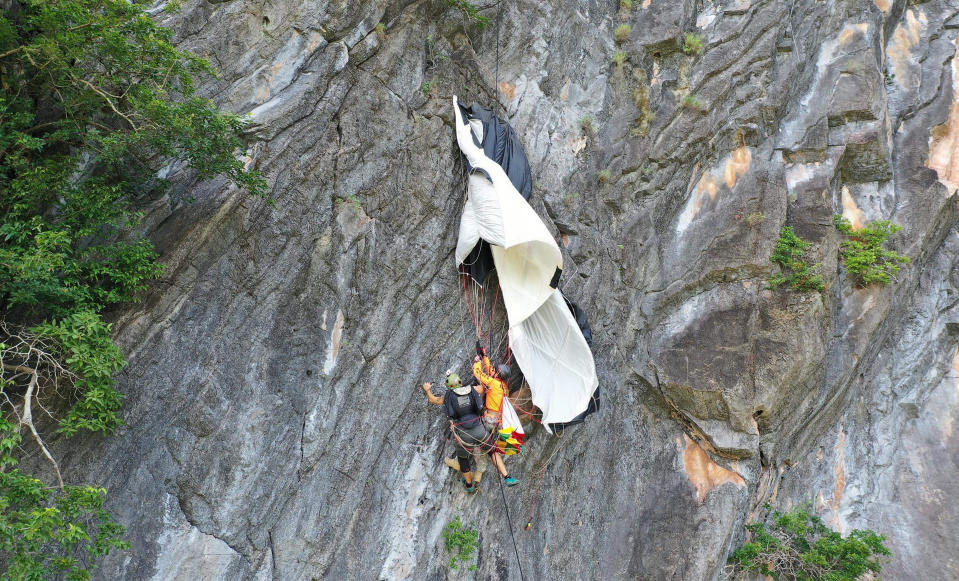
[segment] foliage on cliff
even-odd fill
[[[82,430],[109,432],[119,424],[120,395],[114,388],[113,374],[124,365],[123,355],[112,341],[102,314],[109,306],[130,301],[164,270],[150,242],[139,231],[138,201],[165,193],[170,186],[162,177],[170,167],[188,167],[199,180],[220,175],[258,195],[266,191],[262,178],[241,161],[243,118],[219,111],[212,102],[195,94],[195,77],[214,74],[209,62],[172,46],[172,32],[158,25],[145,13],[143,0],[21,0],[6,3],[0,19],[0,310],[0,349],[4,470],[0,474],[0,537],[1,575],[30,579],[53,568],[83,579],[87,568],[71,558],[79,543],[95,556],[122,545],[119,530],[102,508],[105,491],[94,487],[67,487],[33,420],[40,409],[68,436]],[[57,490],[17,470],[15,448],[26,431],[52,464],[60,485]],[[28,555],[56,553],[49,563]]]
[[[883,543],[884,537],[871,530],[854,530],[846,537],[826,526],[820,518],[812,514],[806,508],[800,507],[785,513],[772,511],[769,526],[759,521],[745,526],[753,536],[751,540],[740,547],[729,558],[730,567],[737,573],[758,573],[777,579],[785,579],[801,581],[855,581],[867,573],[879,573],[881,569],[881,558],[892,554]]]
[[[775,251],[771,257],[771,261],[779,265],[783,271],[781,275],[772,277],[769,281],[770,288],[775,289],[782,285],[787,285],[796,291],[807,291],[822,290],[825,286],[821,275],[816,272],[818,265],[808,265],[802,258],[810,243],[805,241],[794,233],[792,227],[783,226]]]
[[[840,215],[835,215],[834,220],[835,227],[848,237],[840,245],[840,256],[848,272],[854,276],[857,286],[864,287],[874,283],[882,285],[888,284],[893,276],[898,273],[901,264],[910,263],[910,258],[883,247],[888,238],[900,231],[902,227],[887,220],[878,220],[870,223],[859,229],[854,229],[850,221]]]

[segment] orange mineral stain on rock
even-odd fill
[[[642,6],[642,8],[647,8],[651,5],[651,1],[653,0],[644,0]]]
[[[683,455],[684,468],[688,478],[695,488],[698,502],[702,505],[709,492],[726,483],[732,483],[741,488],[745,488],[745,481],[742,476],[715,463],[699,445],[684,433],[685,447]]]
[[[704,206],[707,200],[715,200],[719,194],[722,186],[729,190],[734,188],[738,180],[748,171],[751,161],[751,151],[747,146],[742,145],[730,153],[725,160],[702,175],[694,187],[691,196],[679,218],[677,228],[679,232],[685,231]]]
[[[653,65],[653,69],[650,84],[651,88],[657,86],[661,81],[660,68],[658,62],[654,60]]]
[[[727,187],[731,189],[735,186],[737,179],[742,176],[748,171],[751,161],[751,153],[746,146],[742,146],[733,151],[733,152],[727,160],[724,169],[724,177]]]
[[[857,36],[857,33],[865,34],[868,30],[868,23],[860,23],[854,25],[845,27],[840,35],[839,40],[841,45],[846,45]]]
[[[505,82],[499,82],[499,89],[508,100],[512,101],[515,96],[515,85]]]
[[[336,363],[340,350],[345,319],[342,310],[338,310],[332,331],[323,369],[324,374],[329,375]]]
[[[840,509],[846,483],[846,476],[844,462],[844,450],[845,436],[844,429],[840,426],[839,436],[836,446],[836,460],[834,468],[834,474],[835,480],[832,500],[829,504],[833,514],[831,525],[841,532]]]
[[[952,364],[953,376],[956,381],[956,388],[959,392],[959,351],[955,354]]]
[[[696,189],[696,200],[697,198],[696,208],[697,212],[701,207],[704,192],[711,200],[715,198],[718,192],[718,185],[716,181],[712,176],[707,174],[702,177],[697,184]]]
[[[929,154],[927,167],[936,170],[940,182],[947,186],[951,195],[959,188],[959,62],[955,57],[952,61],[953,101],[947,121],[943,124],[932,128],[930,135]],[[959,49],[959,37],[955,42]]]
[[[579,137],[571,136],[569,142],[570,148],[572,152],[576,155],[586,147],[587,140],[585,136]]]
[[[891,4],[890,0],[873,0],[875,5],[884,13],[888,13],[890,9]]]
[[[311,54],[318,48],[323,44],[324,40],[323,36],[318,32],[313,32],[309,38],[306,50]]]
[[[255,90],[254,94],[255,98],[255,102],[259,104],[266,102],[270,95],[270,87],[266,84],[260,84]]]
[[[854,230],[861,229],[865,224],[866,220],[864,212],[858,207],[847,186],[844,185],[841,190],[842,194],[843,217],[847,219],[851,223]]]
[[[900,22],[892,36],[892,41],[887,48],[887,56],[892,63],[897,81],[901,84],[906,78],[910,65],[913,60],[911,52],[912,48],[919,43],[921,30],[926,21],[925,13],[917,17],[914,10],[910,9],[906,13],[905,22]]]

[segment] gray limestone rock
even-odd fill
[[[519,579],[521,565],[526,579],[718,579],[729,551],[743,540],[743,523],[763,516],[765,502],[784,509],[806,501],[841,531],[867,526],[888,535],[893,554],[885,579],[950,579],[959,575],[957,337],[959,288],[957,12],[956,0],[634,1],[630,11],[613,2],[477,2],[493,24],[481,31],[443,1],[189,0],[179,14],[155,16],[176,30],[179,46],[209,57],[222,72],[203,89],[222,106],[253,117],[251,159],[271,182],[272,206],[217,182],[199,184],[177,173],[175,194],[144,209],[167,273],[138,304],[115,313],[115,335],[131,361],[120,377],[126,425],[111,437],[83,436],[54,443],[70,481],[94,481],[110,490],[109,506],[129,528],[133,549],[105,558],[99,579]],[[526,145],[534,176],[533,204],[565,250],[564,292],[589,312],[603,397],[602,412],[556,438],[531,424],[526,452],[508,463],[523,485],[506,491],[506,506],[490,473],[479,496],[466,496],[444,464],[443,419],[416,387],[454,367],[465,374],[475,336],[451,257],[466,186],[452,130],[450,97],[498,106]],[[889,287],[855,288],[839,262],[834,213],[859,223],[888,218],[904,226],[891,245],[912,259]],[[779,270],[768,260],[783,224],[807,239],[828,288],[820,294],[767,289],[766,280]],[[454,515],[479,528],[481,545],[474,572],[450,573],[439,535]],[[704,35],[705,53],[687,56],[681,49],[685,31]],[[633,25],[629,40],[618,48],[612,34],[619,22]],[[510,509],[519,563],[505,522]],[[622,66],[610,62],[619,49],[629,54]]]

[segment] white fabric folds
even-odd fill
[[[509,332],[510,345],[517,363],[522,370],[531,389],[533,402],[542,412],[543,424],[568,422],[587,409],[591,397],[598,386],[598,380],[591,351],[559,290],[555,290],[549,299],[530,317],[519,324],[512,326]]]
[[[533,403],[542,410],[544,424],[569,422],[585,411],[598,384],[592,353],[560,291],[550,286],[558,269],[562,269],[562,255],[556,242],[538,215],[520,194],[501,166],[487,156],[478,144],[482,136],[476,134],[474,125],[464,120],[455,96],[453,102],[458,145],[474,170],[468,178],[468,196],[462,216],[455,256],[458,264],[462,264],[480,239],[489,243],[509,322],[509,338],[513,353],[531,388]]]

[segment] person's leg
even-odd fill
[[[507,486],[513,486],[519,483],[518,479],[509,476],[507,469],[505,467],[505,463],[502,455],[494,451],[489,454],[494,464],[503,478]]]
[[[494,465],[497,469],[503,478],[505,478],[509,476],[507,469],[506,469],[502,454],[499,454],[494,450],[489,453],[489,455]]]
[[[470,464],[470,458],[467,454],[467,456],[458,456],[459,466],[460,464],[460,470],[468,486],[472,486],[473,482],[473,477]]]

